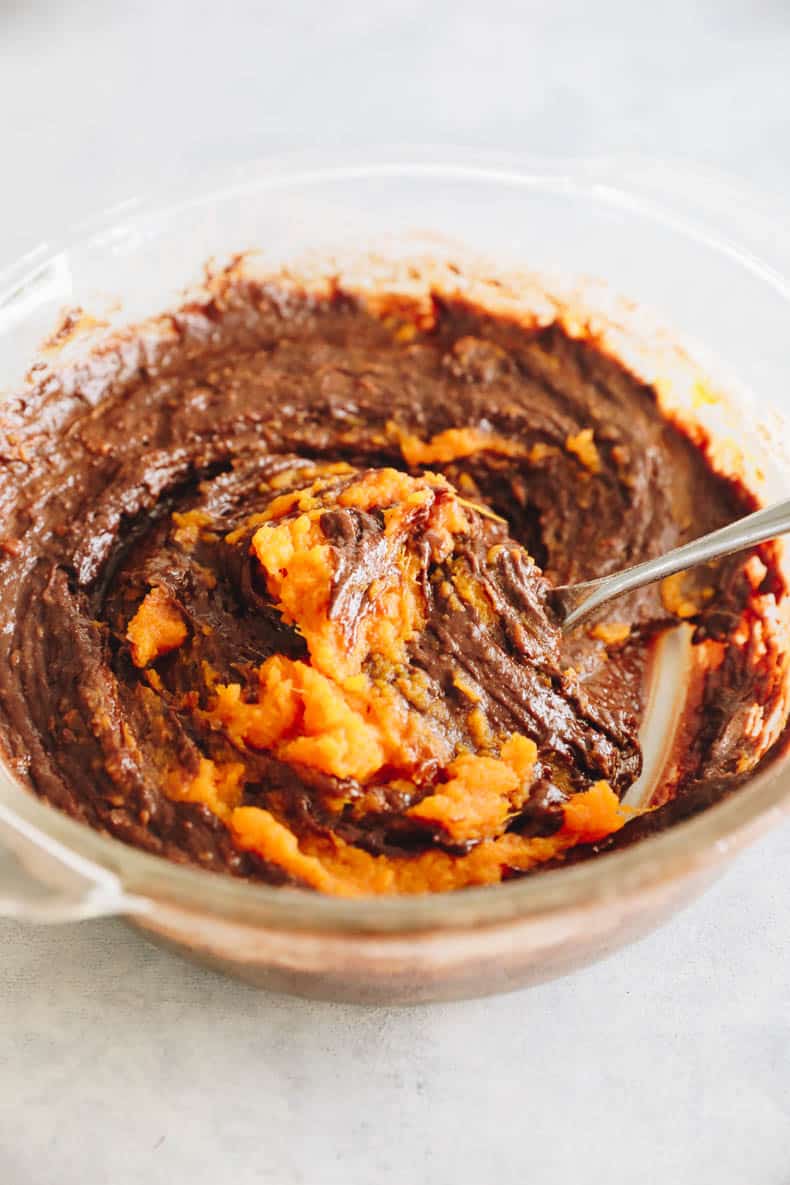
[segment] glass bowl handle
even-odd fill
[[[126,914],[134,911],[134,902],[124,894],[118,878],[111,872],[92,863],[19,817],[0,802],[0,917],[43,923],[63,923],[98,917]]]

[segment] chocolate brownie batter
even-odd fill
[[[5,405],[0,424],[0,737],[14,768],[39,795],[86,823],[154,853],[236,875],[344,894],[434,891],[497,881],[621,842],[713,801],[754,764],[784,707],[785,663],[775,604],[784,591],[771,548],[625,599],[595,625],[563,638],[551,612],[551,587],[616,570],[721,525],[754,506],[747,491],[713,472],[701,449],[661,414],[654,393],[586,336],[571,336],[559,322],[532,328],[467,301],[432,295],[428,314],[333,287],[325,294],[228,277],[206,301],[174,313],[152,338],[141,331],[78,367],[49,374]],[[652,645],[679,618],[695,624],[696,683],[672,768],[656,791],[648,825],[620,802],[641,771],[639,731]]]

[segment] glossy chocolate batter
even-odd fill
[[[564,640],[552,617],[550,587],[615,570],[702,533],[751,509],[750,494],[712,471],[701,450],[661,415],[653,392],[588,338],[572,338],[558,323],[535,330],[434,292],[430,317],[370,304],[337,286],[325,297],[287,287],[229,280],[206,302],[174,314],[158,344],[133,338],[67,374],[50,375],[7,404],[0,425],[0,737],[19,775],[53,805],[140,848],[219,871],[342,894],[428,891],[492,882],[620,843],[707,804],[738,783],[769,719],[784,711],[784,661],[774,608],[783,588],[769,547],[697,576],[625,598],[598,624]],[[652,645],[680,617],[696,625],[697,678],[675,759],[647,816],[635,820],[619,802],[642,768],[638,732]]]

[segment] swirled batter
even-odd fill
[[[652,391],[587,337],[572,336],[558,323],[531,328],[466,301],[433,295],[429,311],[371,302],[338,286],[320,296],[289,286],[227,280],[208,301],[175,314],[157,343],[133,336],[66,375],[49,377],[8,403],[0,427],[0,735],[17,771],[41,796],[93,826],[165,857],[239,875],[345,895],[433,891],[493,882],[626,841],[720,797],[761,756],[785,719],[783,627],[775,609],[784,589],[769,549],[623,600],[604,620],[566,640],[551,612],[550,587],[615,570],[711,529],[751,508],[751,495],[713,472],[701,450],[661,414]],[[639,728],[651,649],[657,636],[680,618],[694,623],[698,679],[676,755],[648,815],[636,818],[620,801],[640,772]]]

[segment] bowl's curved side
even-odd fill
[[[262,989],[316,999],[365,1004],[410,1004],[471,998],[507,992],[556,978],[599,960],[654,930],[679,909],[689,904],[715,880],[721,866],[716,865],[681,878],[670,879],[627,900],[622,898],[578,907],[542,918],[523,919],[488,927],[451,931],[442,928],[417,935],[333,934],[282,931],[157,904],[151,912],[130,922],[148,937],[187,958]]]

